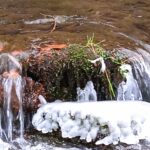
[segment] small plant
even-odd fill
[[[89,59],[94,59],[101,58],[105,61],[110,61],[115,64],[117,65],[121,65],[122,63],[121,59],[115,55],[110,53],[106,51],[101,47],[100,43],[95,43],[94,40],[94,35],[91,37],[87,37],[87,41],[85,45],[77,44],[73,44],[69,45],[68,51],[69,53],[69,62],[70,68],[74,69],[74,75],[77,82],[78,83],[80,79],[78,78],[84,78],[85,74],[87,77],[91,77],[93,73],[97,74],[95,67],[90,63]],[[115,98],[115,90],[114,90],[110,76],[110,70],[109,72],[107,67],[106,70],[103,72],[102,72],[107,81],[109,90],[110,96],[111,99]],[[100,62],[98,65],[100,66]]]
[[[96,90],[99,94],[98,98],[103,100],[110,99],[115,99],[115,88],[113,80],[117,70],[116,69],[122,62],[119,57],[112,54],[110,52],[103,49],[100,43],[94,43],[94,36],[87,38],[87,42],[84,45],[80,44],[70,44],[67,48],[60,51],[56,50],[50,50],[50,54],[45,54],[30,58],[30,62],[28,62],[29,66],[28,73],[33,77],[40,82],[44,84],[45,87],[48,92],[49,99],[58,99],[56,98],[67,100],[72,99],[76,97],[76,86],[84,87],[88,79],[94,82]],[[102,64],[102,60],[107,67],[101,70],[100,65]],[[90,60],[94,60],[98,59],[100,60],[93,65]]]
[[[111,58],[109,55],[100,45],[99,43],[95,44],[97,43],[94,43],[94,36],[90,37],[92,38],[87,38],[87,42],[86,46],[90,48],[90,49],[93,53],[95,56],[96,57],[101,57],[105,60],[110,59],[110,57],[112,61],[115,62],[119,62],[115,60],[117,59],[116,58],[111,56]],[[108,82],[109,90],[111,97],[112,100],[112,97],[115,97],[115,91],[114,91],[112,83],[110,78],[109,77],[107,70],[106,71],[105,69],[104,74]]]
[[[69,58],[68,63],[68,67],[74,70],[74,74],[77,81],[79,80],[79,77],[82,77],[86,75],[88,77],[90,77],[92,73],[93,69],[93,67],[89,61],[88,62],[89,55],[88,57],[88,52],[86,48],[86,47],[83,46],[79,44],[71,44],[70,46],[69,44],[68,52]]]
[[[90,49],[93,53],[95,56],[96,58],[96,56],[100,56],[105,59],[109,56],[108,55],[106,51],[104,50],[100,44],[101,43],[95,43],[94,40],[94,35],[91,37],[87,37],[87,40],[86,47],[90,48]]]

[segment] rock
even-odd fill
[[[39,104],[40,104],[40,102],[38,98],[39,95],[41,95],[45,96],[46,94],[46,93],[42,84],[39,83],[34,81],[30,78],[28,77],[24,77],[23,80],[24,87],[23,96],[23,109],[28,112],[32,112],[36,110],[37,109]],[[11,104],[13,111],[17,112],[19,108],[19,105],[15,90],[16,89],[12,88],[12,104]],[[4,105],[3,104],[3,87],[1,81],[0,83],[0,106]],[[0,77],[1,79],[1,75]]]
[[[24,92],[23,101],[23,106],[26,112],[27,111],[35,111],[38,107],[38,106],[40,103],[39,98],[38,100],[39,95],[43,95],[45,98],[46,94],[46,93],[44,88],[42,84],[38,82],[36,82],[30,78],[29,77],[26,77],[24,78],[25,82]]]

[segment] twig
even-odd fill
[[[54,24],[52,30],[50,32],[52,33],[56,28],[56,23],[57,25],[55,17],[51,17],[54,19]]]
[[[51,15],[46,15],[48,14],[39,13],[42,15],[46,18],[47,17],[54,17]]]
[[[96,54],[95,49],[93,45],[91,45],[91,49],[95,57],[97,57],[97,52]]]
[[[52,33],[56,28],[57,23],[55,17],[51,15],[45,15],[47,14],[39,13],[42,15],[46,18],[48,17],[53,18],[54,22],[53,28],[52,28],[50,32]]]

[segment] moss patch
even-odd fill
[[[91,38],[84,44],[70,44],[66,49],[58,50],[53,49],[49,51],[44,51],[37,55],[30,56],[27,62],[23,63],[26,69],[27,75],[31,77],[35,80],[42,83],[45,87],[47,92],[47,96],[49,100],[61,99],[66,101],[67,100],[71,100],[71,101],[76,99],[76,89],[79,85],[82,89],[85,85],[88,80],[93,80],[95,88],[98,94],[98,99],[101,100],[115,99],[116,87],[117,87],[115,79],[118,73],[118,67],[122,63],[120,59],[116,57],[111,53],[104,50],[98,42],[98,44],[94,43],[93,38]],[[99,62],[94,66],[88,59],[92,60],[98,57],[102,57],[106,64],[107,68],[104,73],[100,73],[101,64]]]

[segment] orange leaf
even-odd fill
[[[56,44],[48,45],[50,44],[45,44],[45,47],[42,47],[41,50],[45,50],[56,49],[62,49],[67,47],[67,45],[65,44]]]

